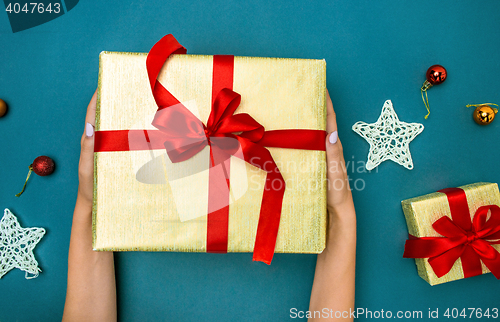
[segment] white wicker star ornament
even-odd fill
[[[358,122],[353,125],[352,129],[367,141],[370,145],[368,159],[366,165],[367,170],[372,170],[382,162],[387,160],[391,160],[409,169],[413,169],[413,163],[409,147],[409,143],[419,134],[423,131],[424,127],[421,123],[408,123],[400,121],[394,110],[391,100],[387,100],[384,104],[381,114],[376,123],[369,124],[364,122]]]
[[[25,272],[25,279],[36,278],[41,270],[38,266],[38,263],[34,257],[33,250],[45,233],[45,229],[41,228],[22,228],[16,218],[9,209],[5,209],[3,218],[0,221],[0,278],[13,268],[17,268]],[[30,273],[34,276],[29,276]]]

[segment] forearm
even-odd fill
[[[326,308],[329,312],[333,311],[333,317],[337,311],[341,313],[354,308],[355,272],[356,246],[356,219],[354,207],[352,201],[344,204],[336,209],[329,209],[329,216],[330,220],[327,234],[327,244],[325,249],[322,253],[318,255],[314,280],[311,296],[310,307],[310,311],[321,311]],[[345,312],[346,320],[351,320]]]
[[[68,280],[66,300],[63,317],[63,321],[116,321],[116,292],[114,268],[113,252],[97,252],[92,250],[92,215],[91,217],[92,206],[82,198],[78,197],[76,203],[73,218],[68,259]]]

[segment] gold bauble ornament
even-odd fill
[[[491,123],[494,119],[495,115],[498,111],[498,109],[497,109],[485,104],[477,106],[473,113],[473,117],[476,123],[477,123],[481,125],[487,125]]]
[[[7,112],[7,105],[1,98],[0,100],[0,117],[3,117]]]

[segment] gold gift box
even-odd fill
[[[101,251],[161,251],[206,252],[207,215],[181,222],[175,205],[179,200],[172,188],[165,167],[169,160],[164,150],[118,152],[95,152],[94,160],[93,249]],[[311,129],[326,130],[326,64],[324,60],[234,57],[233,89],[243,97],[236,113],[248,113],[268,130],[287,129]],[[283,175],[286,186],[275,253],[321,253],[325,246],[326,226],[326,174],[325,151],[320,151],[268,148]],[[96,131],[106,130],[155,129],[150,123],[157,109],[149,84],[146,68],[146,53],[101,52],[100,57],[96,120]],[[211,109],[213,55],[172,55],[162,69],[157,80],[189,109],[196,109],[200,120],[206,123]],[[228,252],[253,252],[266,172],[243,162],[249,186],[246,192],[229,206]],[[198,194],[188,189],[182,192],[182,202],[189,204]],[[140,182],[137,168],[142,164],[141,170],[149,171],[149,183]],[[233,193],[233,184],[242,177],[231,170],[231,194]],[[189,162],[185,161],[184,170],[189,174]],[[231,156],[231,169],[238,159]]]
[[[444,215],[448,216],[451,220],[451,212],[446,194],[438,192],[401,201],[408,228],[409,234],[418,237],[443,237],[433,229],[432,224]],[[500,206],[500,195],[498,185],[493,183],[476,183],[459,187],[464,190],[466,195],[472,220],[478,208],[487,205],[496,205]],[[437,277],[429,263],[427,258],[415,258],[418,274],[421,277],[431,285],[439,284],[464,278],[461,261],[460,258],[455,262],[450,272],[440,278]],[[481,262],[483,274],[490,272],[488,268]],[[500,251],[500,245],[490,245],[498,251]]]

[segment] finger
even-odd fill
[[[89,173],[88,168],[89,170],[89,161],[91,160],[93,165],[93,152],[94,146],[93,137],[87,137],[85,133],[82,137],[81,141],[81,145],[80,162],[79,167],[80,173],[87,174]],[[92,169],[93,171],[93,166]]]
[[[81,144],[81,150],[79,170],[80,176],[83,184],[91,184],[91,182],[85,182],[88,181],[92,181],[93,172],[94,150],[94,127],[95,121],[96,99],[97,90],[93,96],[89,104],[87,109],[86,122],[84,133],[82,137]]]
[[[336,117],[331,99],[327,90],[327,124],[326,128],[328,132],[326,139],[326,156],[328,168],[327,170],[328,182],[328,203],[329,209],[335,210],[336,207],[348,200],[350,190],[344,158],[342,145],[338,137]]]
[[[350,190],[349,182],[346,170],[345,163],[343,156],[342,144],[339,139],[333,145],[327,137],[326,147],[327,167],[328,165],[327,174],[328,190],[327,201],[329,209],[333,210],[339,205],[345,202],[348,198]],[[337,133],[335,130],[333,133]]]
[[[338,138],[337,125],[336,121],[336,117],[331,99],[327,90],[326,94],[327,96],[327,130],[328,134],[326,140],[326,149],[327,163],[329,164],[329,168],[334,169],[340,169],[336,172],[340,172],[344,161],[342,151],[342,146]]]
[[[326,141],[326,156],[328,168],[328,178],[330,181],[334,180],[338,178],[343,178],[345,173],[345,169],[341,142],[338,138],[337,131],[334,131],[327,136]]]
[[[88,106],[86,116],[86,123],[90,123],[91,125],[95,127],[95,118],[96,110],[97,94],[97,90],[96,90],[93,95],[91,100]]]
[[[327,107],[327,120],[326,129],[328,133],[331,133],[337,130],[336,116],[331,99],[327,89],[326,93],[327,97],[326,103]]]

